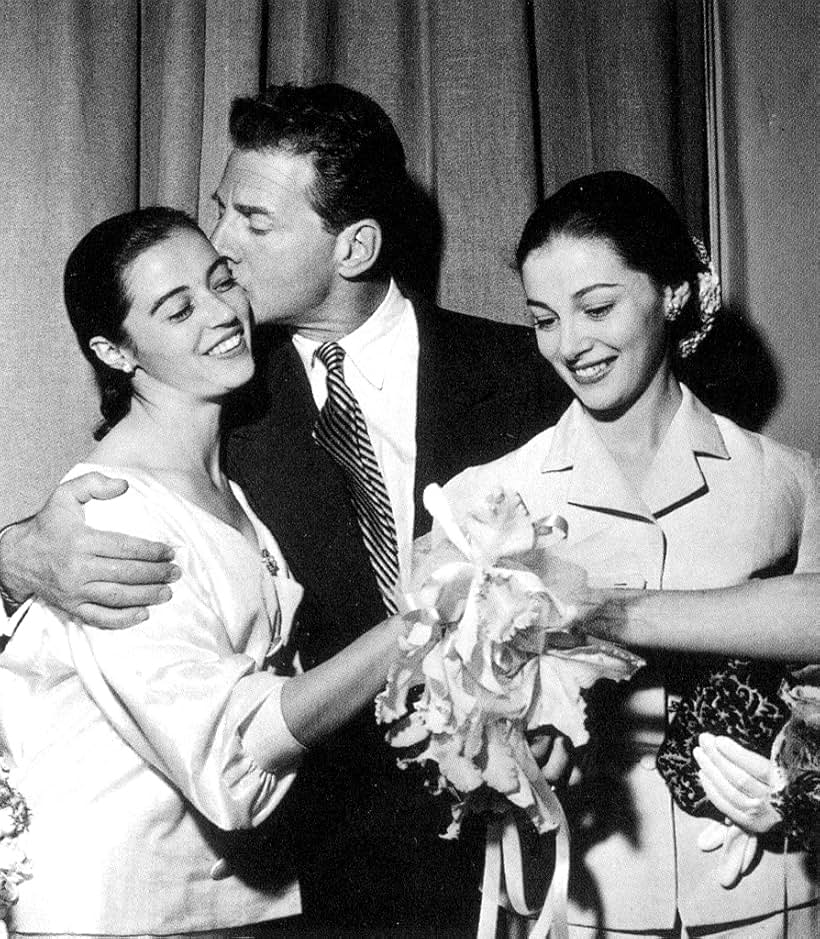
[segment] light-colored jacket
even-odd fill
[[[655,589],[698,589],[735,585],[754,577],[793,571],[820,571],[820,480],[817,463],[808,455],[741,428],[707,409],[684,387],[683,399],[640,491],[622,473],[576,400],[557,424],[505,458],[461,473],[445,487],[452,504],[468,504],[496,485],[518,491],[535,519],[556,511],[568,521],[568,538],[555,551],[586,568],[594,585]],[[662,739],[670,702],[665,688],[652,682],[652,670],[622,687],[625,724],[621,728],[629,758],[612,786],[623,787],[599,837],[579,829],[575,839],[572,883],[577,901],[571,908],[570,922],[602,928],[632,930],[672,929],[677,909],[686,927],[768,915],[783,908],[785,865],[789,903],[796,906],[817,897],[817,891],[803,871],[804,857],[766,851],[759,865],[732,890],[721,888],[716,877],[717,857],[700,851],[695,840],[706,823],[675,808],[652,756]]]
[[[129,491],[114,500],[88,503],[85,518],[94,527],[126,532],[172,544],[183,573],[169,602],[152,608],[147,622],[123,631],[98,630],[67,620],[37,601],[30,607],[0,659],[0,747],[8,750],[19,771],[18,784],[32,811],[27,847],[34,877],[22,884],[11,926],[24,933],[166,934],[225,928],[299,913],[299,892],[287,848],[275,839],[258,846],[249,871],[242,868],[254,830],[269,817],[289,787],[302,750],[282,720],[271,720],[280,755],[275,771],[259,767],[243,747],[243,728],[263,703],[280,692],[284,679],[262,669],[278,637],[287,638],[302,588],[291,578],[271,534],[250,514],[260,545],[255,549],[238,532],[147,476],[115,468],[79,465],[71,475],[94,469],[128,479]],[[274,876],[259,876],[261,866],[274,869]]]

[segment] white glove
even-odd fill
[[[765,834],[781,821],[781,817],[771,802],[772,780],[772,765],[769,759],[741,746],[725,736],[716,737],[705,732],[699,735],[700,746],[692,751],[700,769],[699,778],[707,796],[714,806],[732,822],[747,833]]]
[[[721,849],[717,872],[718,879],[723,888],[730,889],[737,884],[755,859],[758,853],[758,840],[756,835],[750,834],[732,823],[727,822],[710,821],[698,837],[697,844],[700,849],[707,852]]]
[[[769,831],[781,821],[781,817],[771,804],[772,765],[770,760],[739,745],[727,737],[704,733],[698,736],[700,745],[692,751],[700,769],[699,778],[707,796],[714,806],[726,816],[725,822],[710,822],[698,838],[698,846],[705,851],[721,850],[717,876],[722,886],[729,889],[736,885],[755,860],[759,852],[757,835]]]

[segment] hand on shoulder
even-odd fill
[[[173,554],[167,545],[113,532],[98,531],[85,524],[83,506],[92,499],[107,500],[122,495],[128,488],[127,482],[94,472],[68,479],[57,488],[37,514],[15,525],[0,542],[0,580],[6,593],[19,602],[33,595],[75,618],[91,625],[112,628],[127,627],[147,618],[147,606],[170,598],[169,583],[179,577],[179,571],[171,562]]]

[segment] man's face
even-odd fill
[[[280,151],[244,151],[235,149],[231,154],[215,196],[219,209],[219,220],[211,238],[217,251],[230,257],[234,276],[249,296],[257,323],[279,323],[298,329],[310,329],[326,319],[336,278],[336,236],[325,230],[322,220],[312,207],[308,192],[315,173],[311,157]]]

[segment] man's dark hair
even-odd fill
[[[372,218],[379,222],[384,238],[383,255],[388,254],[404,209],[409,183],[403,146],[390,119],[380,106],[368,96],[339,84],[329,83],[310,86],[285,85],[270,87],[255,97],[241,97],[234,100],[230,115],[230,133],[233,145],[240,150],[264,151],[275,150],[312,157],[316,176],[309,192],[313,207],[331,233],[336,234],[349,224],[363,218]]]

